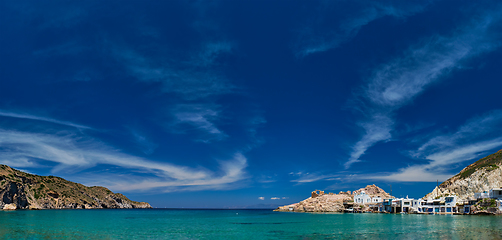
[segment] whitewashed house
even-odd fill
[[[382,202],[382,198],[380,196],[376,196],[372,198],[371,197],[371,202],[374,203],[378,203]]]
[[[494,188],[488,191],[490,192],[488,194],[490,199],[491,198],[498,199],[502,199],[502,188]]]
[[[502,199],[502,188],[493,188],[488,191],[480,192],[474,194],[474,197],[477,199],[491,198],[496,199]]]
[[[417,204],[420,208],[420,212],[428,213],[441,214],[452,214],[456,212],[457,212],[457,196],[453,195],[454,196],[442,197],[434,200],[430,199],[426,200],[418,201]]]
[[[399,213],[407,213],[420,212],[420,199],[409,198],[408,196],[405,198],[397,198],[392,200],[392,211],[390,212]]]
[[[474,197],[477,199],[489,198],[489,194],[488,191],[483,191],[485,192],[479,192],[474,194]]]
[[[368,195],[363,191],[360,192],[360,193],[354,196],[354,203],[357,204],[367,204],[371,203],[371,197]]]

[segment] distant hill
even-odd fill
[[[439,196],[456,195],[463,200],[474,196],[474,193],[479,192],[487,191],[493,188],[502,187],[502,150],[483,158],[471,164],[462,170],[457,174],[444,182],[434,189],[431,193],[427,194],[424,198],[435,198]]]
[[[17,170],[5,165],[0,165],[0,209],[84,209],[107,208],[151,208],[150,204],[143,202],[138,202],[132,201],[120,193],[114,193],[106,188],[97,186],[93,187],[88,187],[78,183],[71,182],[59,177],[34,175]]]

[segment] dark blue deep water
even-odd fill
[[[122,210],[42,210],[0,211],[0,239],[346,239],[502,239],[502,216],[405,215],[397,214],[326,214],[294,213],[282,213],[269,210],[174,210],[170,209]]]

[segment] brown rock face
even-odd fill
[[[284,206],[278,208],[274,211],[284,211],[305,212],[340,212],[344,210],[343,201],[348,201],[353,199],[347,195],[327,194],[323,194],[317,196],[313,198],[311,197],[298,203]]]
[[[353,192],[352,195],[353,196],[358,194],[362,191],[363,191],[371,197],[378,197],[376,196],[383,198],[391,198],[390,194],[386,193],[384,190],[377,186],[373,184],[374,185],[368,185],[364,188],[359,189]]]
[[[25,209],[71,209],[110,208],[152,208],[148,203],[132,201],[120,193],[114,193],[103,187],[89,187],[57,177],[49,176],[39,176],[26,173],[13,169],[5,165],[0,165],[0,209],[6,208]]]
[[[372,197],[375,196],[379,196],[382,198],[390,198],[390,195],[380,188],[374,185],[369,185],[364,188],[362,188],[351,193],[350,191],[345,192],[341,192],[337,194],[330,193],[325,195],[324,191],[316,190],[311,193],[311,197],[300,202],[288,205],[282,206],[273,211],[311,212],[341,212],[345,209],[344,202],[352,202],[354,194],[359,194],[362,190]]]
[[[474,193],[487,191],[493,188],[502,187],[502,150],[481,159],[471,164],[462,170],[457,174],[439,185],[439,188],[436,187],[431,193],[427,194],[424,198],[435,198],[439,196],[456,195],[461,199],[465,199],[474,197]]]

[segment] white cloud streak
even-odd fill
[[[407,51],[404,55],[380,67],[373,75],[369,83],[358,97],[361,111],[370,116],[366,120],[359,123],[366,132],[363,136],[353,147],[349,159],[345,164],[346,170],[354,163],[360,161],[359,159],[366,150],[378,142],[390,140],[394,124],[393,113],[398,109],[408,104],[418,95],[433,83],[439,81],[450,72],[459,67],[466,61],[482,53],[491,51],[500,46],[500,42],[490,33],[490,28],[499,23],[501,18],[495,14],[486,14],[483,18],[478,19],[458,30],[449,36],[438,36],[432,37]]]
[[[429,164],[433,167],[461,162],[478,157],[495,148],[502,146],[502,110],[497,110],[488,113],[482,116],[471,119],[458,129],[458,131],[452,134],[441,135],[431,138],[415,151],[411,152],[411,155],[418,158],[423,157],[433,162]]]
[[[214,122],[218,120],[219,115],[219,111],[215,105],[202,104],[182,104],[177,106],[173,109],[172,113],[175,119],[171,126],[182,132],[186,132],[190,130],[183,126],[189,125],[192,129],[193,128],[204,134],[196,141],[201,141],[207,143],[213,141],[221,140],[227,137],[227,135],[219,129],[216,126]]]
[[[361,125],[365,131],[365,135],[353,146],[353,151],[351,152],[349,160],[344,164],[345,168],[347,169],[353,164],[360,161],[359,159],[365,152],[369,147],[373,146],[377,142],[389,140],[391,137],[390,131],[391,131],[394,123],[392,119],[388,116],[381,114],[377,114],[372,117],[371,121],[367,122],[360,123],[360,127]]]
[[[313,174],[306,173],[308,174],[301,175],[298,179],[292,180],[291,181],[291,182],[295,182],[299,184],[304,183],[317,182],[315,181],[325,180],[337,176],[335,175],[328,175],[312,173]]]
[[[167,94],[171,94],[176,96],[177,102],[168,114],[175,119],[168,123],[171,131],[182,133],[190,131],[187,126],[197,129],[200,133],[196,140],[207,143],[224,139],[228,136],[216,126],[216,122],[220,117],[221,111],[217,110],[218,106],[215,102],[214,97],[232,93],[237,88],[216,70],[219,65],[219,58],[224,55],[232,53],[232,44],[226,41],[206,42],[203,47],[185,57],[174,57],[168,60],[163,58],[156,57],[148,58],[137,52],[132,49],[122,48],[115,48],[114,52],[118,61],[122,63],[130,74],[140,81],[145,82],[159,83],[163,86],[162,91]]]
[[[147,172],[154,177],[133,178],[126,181],[119,179],[107,180],[106,174],[100,175],[94,183],[106,183],[111,189],[124,191],[141,190],[149,190],[155,188],[162,188],[167,191],[213,189],[223,189],[225,186],[247,178],[245,170],[247,166],[247,159],[239,152],[235,153],[231,160],[219,161],[219,171],[210,171],[205,169],[180,166],[163,162],[153,161],[123,153],[100,142],[88,137],[69,132],[60,132],[53,134],[34,133],[0,129],[0,162],[15,167],[32,167],[39,166],[46,162],[50,162],[58,164],[52,169],[52,173],[79,171],[99,165],[110,165],[136,171]]]
[[[138,132],[139,131],[133,130],[132,129],[130,130],[135,142],[139,145],[140,149],[146,154],[152,154],[158,146],[158,145],[148,140],[147,137],[146,137]]]
[[[141,81],[148,82],[157,82],[163,84],[163,92],[176,94],[184,100],[198,100],[222,94],[231,93],[235,87],[231,84],[222,76],[214,71],[212,67],[216,66],[218,57],[224,54],[229,54],[232,48],[230,43],[224,42],[207,43],[202,50],[189,58],[189,62],[182,58],[169,60],[163,59],[153,59],[145,57],[132,49],[122,48],[115,48],[114,52],[117,60],[123,64],[129,73]]]
[[[31,120],[42,121],[61,125],[73,127],[81,129],[93,129],[90,127],[74,123],[67,121],[63,121],[51,118],[24,113],[14,112],[2,110],[0,108],[0,116],[4,117],[8,117],[15,118]]]
[[[235,184],[242,180],[248,178],[245,168],[247,167],[247,158],[240,152],[234,154],[233,159],[219,162],[219,176],[216,172],[200,171],[203,175],[189,179],[184,179],[178,178],[172,179],[166,178],[162,179],[154,178],[145,178],[128,181],[121,181],[113,180],[108,182],[107,186],[113,189],[123,191],[130,191],[137,190],[142,191],[150,189],[160,189],[166,192],[179,191],[189,191],[212,190],[228,190],[236,187]],[[167,177],[172,177],[168,173]],[[191,169],[185,168],[187,170]]]
[[[229,42],[223,41],[218,42],[210,42],[206,44],[202,50],[196,55],[192,57],[191,63],[196,66],[205,67],[213,66],[218,63],[218,58],[223,55],[231,53],[233,49],[233,45]]]
[[[410,152],[411,156],[428,160],[427,164],[414,165],[399,169],[396,173],[390,173],[383,175],[362,175],[358,178],[369,179],[382,180],[406,182],[433,182],[437,180],[444,181],[453,175],[447,172],[464,161],[475,159],[490,154],[492,150],[502,148],[502,110],[497,110],[469,120],[454,133],[436,136],[430,139],[423,144],[415,151]]]
[[[360,11],[349,18],[341,22],[337,29],[333,29],[327,32],[324,28],[319,30],[315,26],[318,24],[312,24],[303,28],[300,32],[299,41],[298,39],[296,57],[305,57],[311,54],[322,52],[335,48],[353,38],[357,35],[361,28],[371,22],[386,16],[391,16],[399,18],[410,16],[422,11],[426,7],[421,5],[403,4],[403,6],[383,5],[380,3],[375,3],[371,4],[366,4]],[[317,18],[321,18],[325,17],[324,14],[334,14],[322,12],[326,9],[329,9],[329,6],[323,6],[318,14]],[[316,23],[324,20],[317,19]]]
[[[382,180],[386,181],[397,182],[430,182],[443,181],[447,179],[453,175],[447,174],[442,171],[438,170],[431,169],[426,166],[411,166],[409,167],[403,168],[394,173],[373,175],[358,175],[354,177],[357,179]]]

